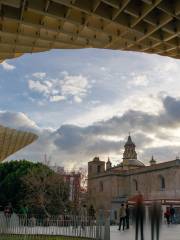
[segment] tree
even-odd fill
[[[27,190],[27,194],[26,195],[25,200],[28,206],[29,206],[37,212],[37,211],[48,216],[52,215],[61,214],[65,211],[64,210],[68,208],[69,204],[69,189],[68,185],[64,182],[63,177],[57,173],[50,171],[47,167],[43,167],[40,172],[39,169],[35,168],[31,169],[25,177],[24,175],[23,179],[22,179]]]
[[[13,207],[16,212],[19,209],[21,200],[24,198],[25,193],[23,184],[21,180],[22,176],[26,175],[28,171],[28,170],[37,165],[30,162],[28,161],[23,160],[19,161],[15,161],[7,162],[0,164],[0,205],[4,208],[7,204],[9,202],[13,203]]]
[[[15,212],[19,212],[20,208],[24,205],[28,206],[30,213],[42,213],[47,215],[54,214],[58,214],[68,207],[68,201],[69,191],[68,186],[64,183],[63,178],[48,167],[40,163],[34,163],[24,160],[18,161],[12,161],[0,164],[0,206],[5,207],[11,201],[13,208]]]

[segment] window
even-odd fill
[[[100,192],[103,192],[103,186],[104,188],[103,183],[101,180],[99,183],[99,188]]]
[[[99,164],[97,167],[97,173],[100,173],[101,171],[101,166]]]
[[[89,166],[89,171],[91,174],[92,170],[92,166]]]
[[[136,179],[133,179],[133,189],[136,191],[138,191],[138,183]]]
[[[161,175],[159,175],[159,178],[160,190],[164,190],[165,188],[165,178]]]

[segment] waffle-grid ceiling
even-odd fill
[[[103,48],[152,53],[178,58],[180,57],[179,45],[180,25],[180,0],[0,0],[0,62],[5,59],[17,57],[25,53],[29,53],[45,51],[52,49],[66,49],[87,48],[91,47],[96,48]]]

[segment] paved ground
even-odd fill
[[[180,225],[173,225],[169,226],[163,225],[161,229],[160,236],[160,240],[180,240]],[[111,240],[135,240],[135,235],[134,233],[135,231],[133,227],[132,226],[130,230],[120,231],[119,231],[117,226],[113,226],[112,228],[111,226]],[[151,236],[150,231],[146,228],[144,236],[145,237],[144,240],[151,240]],[[138,239],[140,240],[140,238]]]

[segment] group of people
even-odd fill
[[[144,240],[144,223],[146,218],[145,211],[145,207],[143,203],[143,198],[141,194],[136,200],[137,200],[135,205],[132,209],[131,214],[129,209],[128,204],[126,204],[122,203],[119,210],[119,228],[117,229],[122,230],[129,229],[129,221],[130,215],[132,216],[133,222],[135,226],[135,240],[138,240],[138,236],[140,235],[140,240]],[[154,202],[149,208],[149,220],[151,231],[151,239],[154,240],[156,236],[156,240],[159,240],[159,236],[160,228],[162,220],[162,207],[160,203],[156,202]],[[171,207],[167,207],[166,211],[164,214],[165,219],[167,220],[167,224],[169,225],[171,223],[175,223],[175,210],[172,205]]]
[[[11,203],[10,202],[4,207],[5,208],[1,210],[3,211],[5,216],[7,217],[11,217],[11,216],[13,213],[13,207]],[[18,213],[20,215],[24,217],[27,217],[28,211],[29,211],[27,206],[26,205],[22,205],[19,210]]]
[[[173,224],[175,221],[175,210],[172,205],[171,206],[166,208],[166,213],[165,211],[164,216],[166,220],[168,225],[171,223]]]

